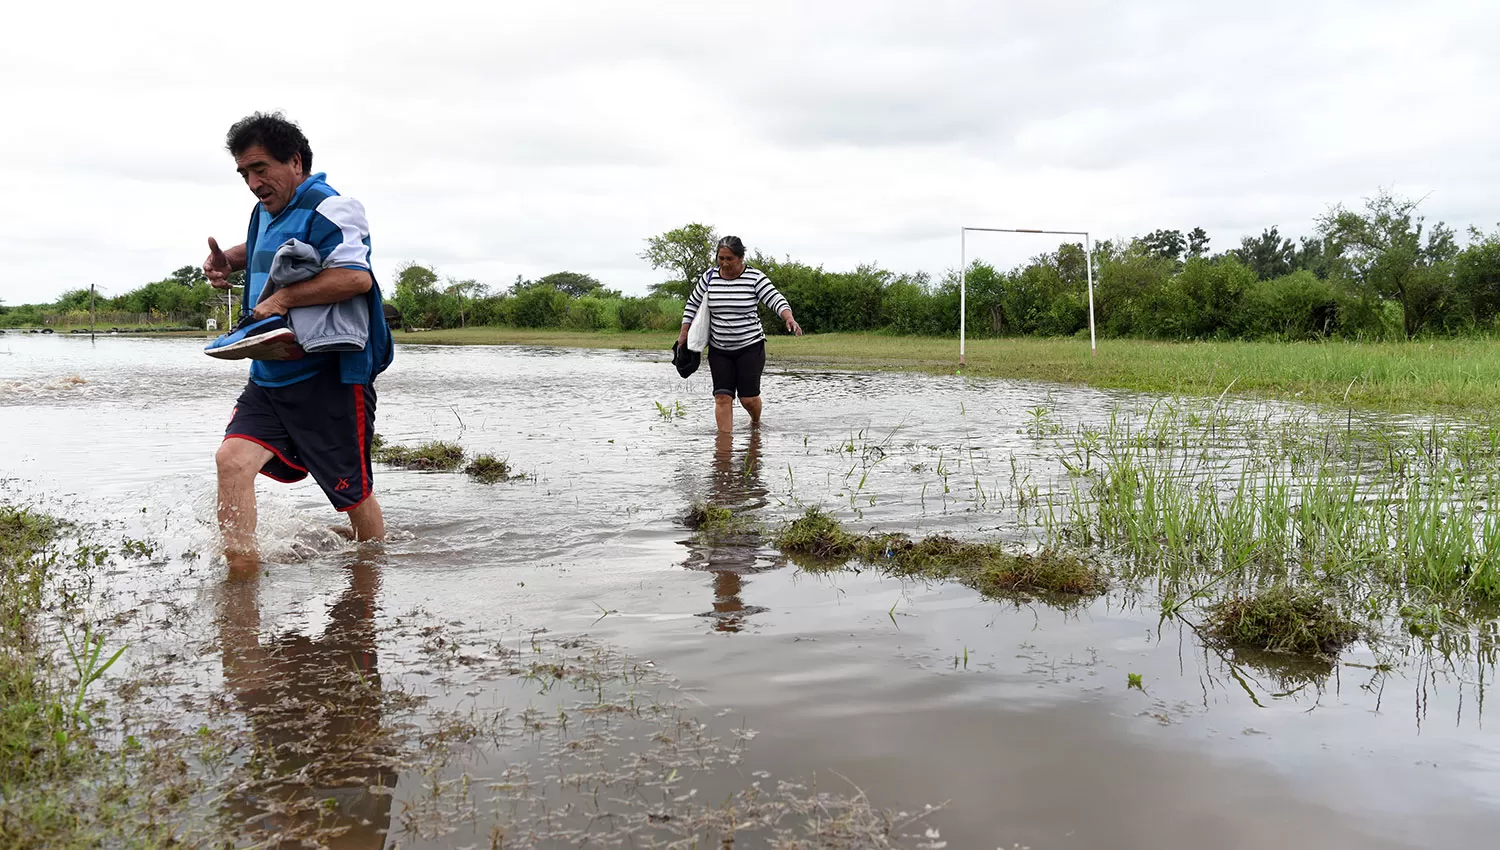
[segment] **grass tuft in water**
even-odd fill
[[[430,441],[414,447],[381,444],[377,449],[372,441],[372,459],[383,464],[425,471],[452,471],[458,469],[464,461],[465,453],[462,447],[456,444],[442,441]]]
[[[835,518],[815,506],[785,528],[776,540],[779,547],[790,554],[811,557],[802,566],[813,570],[838,568],[853,558],[876,566],[894,576],[957,581],[988,596],[1011,596],[1019,593],[1050,596],[1093,596],[1103,593],[1109,585],[1101,572],[1078,558],[1046,550],[1035,554],[1013,554],[996,544],[965,542],[941,534],[913,541],[901,533],[860,536],[845,531]]]
[[[730,508],[699,503],[694,503],[682,519],[684,526],[710,537],[726,535],[746,534],[756,530],[754,524],[737,515]]]
[[[802,555],[825,561],[843,561],[855,556],[860,549],[860,538],[846,532],[834,517],[816,507],[810,507],[803,515],[786,526],[776,538],[776,545],[788,554]]]
[[[1333,601],[1315,590],[1280,585],[1253,595],[1232,597],[1207,607],[1206,631],[1210,638],[1228,645],[1250,649],[1306,655],[1336,656],[1344,647],[1360,638],[1363,632],[1359,624],[1345,617]]]
[[[9,506],[0,506],[0,558],[9,563],[29,558],[50,543],[58,534],[60,523],[50,517],[34,513],[26,509]]]
[[[474,458],[463,471],[480,483],[492,484],[507,480],[512,477],[508,462],[488,454],[482,454]]]
[[[58,770],[66,755],[56,744],[68,736],[62,691],[51,683],[49,657],[36,635],[38,613],[42,610],[48,577],[55,559],[50,556],[50,548],[61,526],[56,520],[20,507],[0,506],[0,761],[6,765],[6,781],[0,781],[0,798],[12,779],[23,781]]]
[[[899,534],[864,538],[857,547],[859,555],[865,561],[883,566],[894,575],[944,580],[956,580],[988,596],[1024,594],[1076,596],[1094,596],[1104,592],[1109,585],[1101,573],[1078,558],[1049,551],[1032,554],[1012,554],[996,544],[964,542],[940,534],[912,542]]]

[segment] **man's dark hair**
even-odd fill
[[[717,247],[728,247],[736,257],[742,259],[745,257],[746,249],[744,244],[740,238],[736,236],[726,236],[718,240]]]
[[[279,163],[288,163],[293,155],[300,154],[303,171],[307,174],[312,174],[312,153],[308,141],[297,124],[286,119],[282,112],[268,113],[256,112],[234,124],[227,133],[226,146],[231,154],[237,157],[253,146],[260,145]]]

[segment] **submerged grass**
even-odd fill
[[[653,666],[577,636],[553,638],[540,629],[510,646],[494,631],[436,619],[420,610],[376,621],[367,605],[334,605],[335,622],[319,639],[261,631],[255,586],[228,580],[213,625],[174,603],[164,603],[197,645],[216,627],[227,678],[223,690],[203,687],[200,658],[180,656],[177,638],[141,647],[130,675],[111,682],[109,711],[97,699],[81,700],[60,656],[35,631],[64,628],[55,615],[75,607],[60,581],[100,560],[68,526],[37,513],[0,506],[0,689],[0,848],[314,847],[421,843],[446,846],[458,835],[483,836],[482,846],[543,847],[605,844],[637,846],[938,847],[930,805],[911,815],[877,810],[861,792],[735,778],[755,730],[700,718],[699,706]],[[457,707],[444,697],[457,674],[476,677],[499,695],[494,705]],[[713,774],[727,777],[730,797],[697,799],[695,785]],[[378,667],[354,660],[365,645],[414,649],[414,654],[382,652]],[[84,681],[101,666],[85,660],[78,676]],[[99,646],[91,627],[83,631],[82,646]]]
[[[1327,596],[1310,588],[1293,588],[1280,585],[1253,595],[1233,596],[1211,605],[1206,610],[1205,631],[1211,639],[1233,647],[1292,654],[1335,656],[1345,647],[1362,637],[1363,628],[1341,612],[1337,604]]]
[[[464,469],[465,473],[481,483],[491,484],[507,480],[512,477],[511,469],[507,461],[500,459],[488,454],[475,456]]]
[[[65,696],[55,682],[55,670],[37,632],[45,588],[54,563],[50,550],[61,526],[56,520],[20,507],[0,506],[0,763],[5,766],[4,779],[0,781],[0,797],[7,796],[12,783],[29,781],[65,768],[68,752],[58,744],[67,740],[68,728]]]
[[[1076,557],[1049,551],[1036,554],[1012,554],[997,544],[966,542],[940,535],[914,540],[899,534],[861,536],[847,532],[834,517],[815,506],[787,525],[777,537],[777,545],[788,554],[804,556],[799,562],[809,570],[839,569],[854,558],[900,577],[956,581],[989,596],[1031,594],[1061,597],[1091,597],[1103,593],[1109,586],[1101,571]]]
[[[790,554],[806,556],[814,560],[813,567],[819,561],[827,562],[825,566],[836,567],[858,554],[862,542],[860,538],[845,531],[836,518],[817,507],[811,507],[800,517],[788,524],[776,537],[775,543],[781,550]]]
[[[730,508],[702,503],[693,503],[682,518],[682,523],[708,541],[723,541],[727,539],[743,542],[752,537],[757,539],[760,532],[758,524],[742,516],[738,515]]]
[[[461,466],[465,458],[465,450],[457,444],[443,441],[431,441],[420,444],[415,447],[385,444],[383,440],[372,441],[372,459],[383,464],[425,471],[453,471]]]
[[[186,818],[191,784],[176,767],[183,762],[174,746],[156,746],[144,736],[124,735],[122,740],[100,720],[105,704],[93,686],[119,657],[123,646],[106,656],[105,641],[92,622],[74,623],[73,611],[88,602],[74,582],[88,586],[91,571],[110,559],[108,551],[74,538],[70,525],[24,507],[0,505],[0,848],[174,847],[173,828],[163,816],[168,810]]]
[[[1143,422],[1113,417],[1107,427],[1081,430],[1058,441],[1058,460],[1070,473],[1060,490],[1015,494],[1037,520],[1043,542],[1103,547],[1122,557],[1132,578],[1154,579],[1168,597],[1192,595],[1208,581],[1226,592],[1256,583],[1313,581],[1393,595],[1402,603],[1414,594],[1467,605],[1500,602],[1500,515],[1492,495],[1500,492],[1500,426],[1445,425],[1402,430],[1376,424],[1356,427],[1350,419],[1331,425],[1271,412],[1259,418],[1229,416],[1217,406],[1167,405],[1152,410]]]

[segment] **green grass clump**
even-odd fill
[[[1363,632],[1359,624],[1347,618],[1329,598],[1311,589],[1294,589],[1281,584],[1252,596],[1235,596],[1210,606],[1207,610],[1206,632],[1211,639],[1227,645],[1267,651],[1311,655],[1337,655],[1344,647],[1360,638]]]
[[[456,444],[442,441],[434,441],[423,443],[415,447],[382,444],[377,448],[372,440],[372,459],[383,464],[425,471],[452,471],[458,469],[464,461],[465,453],[462,447]]]
[[[787,526],[775,541],[784,552],[814,559],[802,566],[817,569],[836,568],[854,558],[897,576],[961,582],[987,596],[1039,595],[1076,597],[1097,595],[1107,590],[1107,582],[1100,572],[1078,558],[1048,551],[1036,554],[1012,554],[996,544],[964,542],[939,534],[914,541],[902,534],[855,535],[845,531],[835,518],[815,506]]]
[[[62,695],[49,685],[47,658],[34,633],[52,560],[48,555],[61,523],[23,508],[0,506],[0,763],[6,765],[5,773],[20,780],[39,774],[49,774],[58,767],[57,735],[66,732]],[[4,795],[6,782],[0,782],[0,798]]]
[[[864,539],[859,549],[862,559],[872,563],[888,562],[882,565],[894,575],[944,580],[956,580],[988,596],[1019,594],[1093,596],[1104,592],[1108,585],[1101,573],[1078,558],[1048,551],[1035,554],[1012,554],[996,544],[963,542],[947,536],[937,535],[913,541],[897,534]]]
[[[694,503],[683,517],[683,524],[701,534],[711,537],[749,533],[756,530],[756,526],[726,507],[708,505],[703,503]]]
[[[9,565],[30,559],[56,537],[60,528],[60,523],[50,517],[34,513],[26,509],[0,505],[0,561]],[[7,600],[0,600],[2,604]]]
[[[482,483],[491,484],[506,480],[511,477],[511,470],[508,463],[491,455],[485,454],[474,457],[464,470],[467,475]]]
[[[1012,593],[1090,597],[1100,595],[1108,589],[1108,583],[1100,572],[1076,557],[1048,551],[1035,554],[1016,555],[994,551],[986,563],[966,582],[987,595],[999,595]]]
[[[846,532],[834,517],[816,507],[811,507],[800,517],[784,528],[776,538],[777,547],[790,554],[807,556],[824,561],[846,560],[856,555],[860,547],[860,538]]]

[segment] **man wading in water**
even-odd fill
[[[376,399],[374,379],[392,361],[393,349],[379,290],[371,271],[368,225],[362,204],[331,189],[321,173],[311,173],[312,153],[302,130],[279,114],[255,113],[232,126],[226,144],[246,185],[259,200],[251,214],[246,242],[223,251],[212,237],[204,270],[212,285],[226,289],[231,271],[248,271],[244,305],[256,320],[285,315],[291,308],[338,303],[355,297],[368,300],[369,332],[365,346],[357,351],[311,354],[288,360],[255,360],[216,456],[218,483],[218,521],[230,566],[255,561],[257,516],[254,478],[258,473],[286,483],[313,476],[337,511],[349,514],[354,539],[375,541],[384,537],[383,512],[373,495],[371,455]],[[277,248],[293,238],[315,248],[322,269],[309,279],[279,289],[262,300]]]

